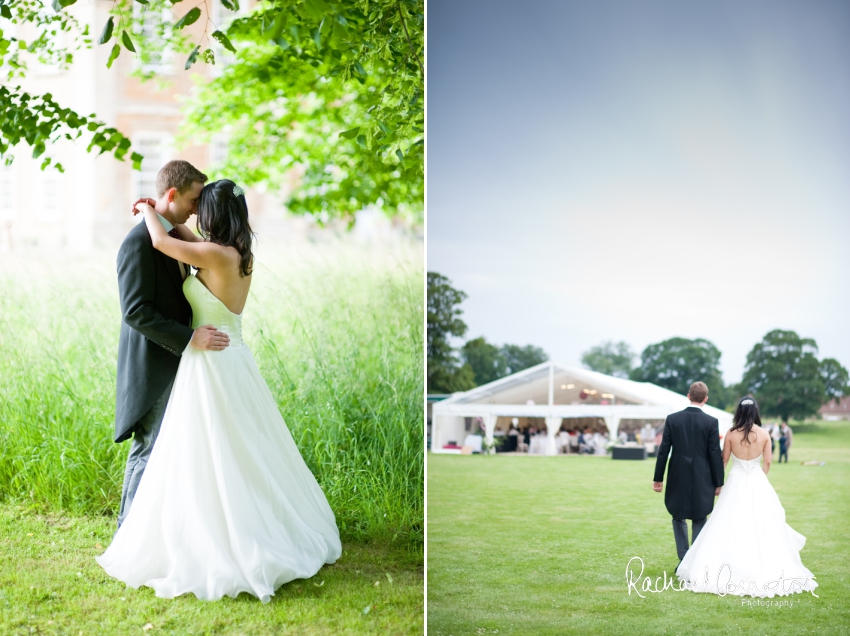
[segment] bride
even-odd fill
[[[818,585],[813,574],[802,564],[799,553],[806,541],[805,537],[791,528],[785,521],[785,512],[767,476],[772,460],[770,435],[762,429],[758,406],[753,398],[747,396],[738,403],[731,428],[725,438],[722,455],[724,466],[732,459],[733,465],[712,513],[696,540],[686,554],[676,572],[685,582],[685,587],[694,591],[757,597],[773,597],[814,590]]]
[[[229,334],[231,344],[222,351],[185,350],[182,356],[158,438],[129,513],[107,550],[97,560],[107,573],[135,588],[144,585],[154,589],[157,596],[169,598],[189,592],[206,601],[247,592],[267,603],[280,585],[297,578],[311,578],[325,564],[334,563],[341,555],[339,532],[326,497],[303,460],[248,349],[242,341],[241,321],[252,278],[252,237],[243,190],[227,179],[205,185],[198,204],[198,227],[207,240],[200,239],[184,226],[178,226],[179,239],[167,234],[151,205],[139,204],[155,249],[197,268],[199,273],[187,276],[182,288],[193,310],[193,327],[210,324]]]

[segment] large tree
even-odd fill
[[[452,287],[450,279],[435,272],[427,272],[427,392],[432,393],[448,393],[467,390],[475,386],[472,369],[467,365],[460,365],[454,348],[451,343],[451,337],[459,338],[466,334],[467,326],[460,317],[463,311],[458,307],[466,297],[465,293]]]
[[[591,370],[621,378],[628,378],[632,370],[635,355],[627,343],[607,341],[599,345],[595,346],[582,354],[581,362]]]
[[[725,391],[719,366],[721,352],[710,341],[700,338],[691,340],[686,338],[676,337],[646,347],[642,353],[640,366],[633,370],[630,377],[634,380],[654,383],[686,396],[691,384],[696,381],[704,381],[709,388],[709,401],[723,409],[725,405]]]
[[[481,385],[491,382],[507,375],[507,366],[503,355],[498,347],[486,341],[484,336],[467,341],[461,348],[461,356],[463,361],[471,367],[476,385]]]
[[[213,24],[210,0],[186,7],[168,0],[114,0],[109,19],[99,32],[98,44],[110,47],[108,67],[123,53],[149,61],[166,50],[186,55],[185,69],[197,63],[225,63],[223,72],[201,85],[188,104],[185,137],[198,142],[225,131],[230,139],[227,163],[213,170],[250,185],[262,185],[284,197],[291,211],[314,214],[321,222],[338,216],[353,223],[354,213],[368,205],[381,207],[387,214],[422,220],[424,185],[424,0],[264,0],[246,14],[236,14],[239,0],[220,0],[232,16]],[[75,138],[85,131],[92,134],[90,149],[112,152],[120,160],[130,153],[130,141],[119,132],[94,119],[61,107],[50,95],[30,96],[20,89],[1,87],[0,94],[4,115],[0,130],[0,154],[22,140],[31,146],[36,157],[61,136]],[[42,0],[0,0],[0,14],[16,23],[38,25],[40,35],[28,43],[0,35],[0,61],[9,80],[26,74],[26,57],[21,50],[68,66],[73,60],[73,49],[92,45],[86,28],[81,29],[64,9],[78,0],[52,0],[52,9]],[[184,29],[197,22],[205,27],[192,37]],[[56,44],[60,30],[72,44],[62,48]],[[132,152],[134,164],[139,165],[142,157]],[[172,23],[160,16],[174,14]]]
[[[548,356],[542,348],[531,345],[522,346],[509,344],[504,344],[500,350],[501,354],[504,359],[506,368],[506,374],[512,374],[517,372],[544,362],[548,360]]]
[[[743,390],[755,396],[759,403],[761,411],[764,415],[778,416],[786,423],[790,418],[801,419],[816,415],[822,404],[831,399],[840,397],[848,393],[848,373],[835,359],[826,359],[819,363],[817,358],[818,348],[814,339],[801,337],[793,331],[775,330],[765,335],[761,342],[757,343],[749,353],[741,386]]]

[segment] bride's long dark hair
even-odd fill
[[[240,188],[234,193],[235,183],[227,178],[207,184],[202,190],[198,203],[197,222],[201,235],[208,240],[220,245],[233,247],[240,253],[240,276],[247,276],[251,274],[253,261],[252,246],[254,235],[248,221],[248,212],[245,197]]]
[[[752,396],[746,396],[739,401],[735,414],[733,417],[733,424],[729,431],[734,431],[739,430],[743,432],[744,439],[748,445],[752,443],[748,438],[754,424],[761,426],[761,422],[758,404]]]

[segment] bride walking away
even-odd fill
[[[752,397],[744,397],[738,404],[732,427],[726,436],[722,453],[724,468],[732,460],[732,468],[719,496],[713,512],[677,569],[677,575],[685,580],[692,591],[758,597],[782,596],[808,591],[813,593],[818,584],[814,575],[801,563],[800,552],[807,539],[786,524],[785,511],[767,476],[772,462],[771,435],[761,427],[758,405]]]

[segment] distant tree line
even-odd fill
[[[449,279],[435,272],[428,272],[427,347],[427,389],[429,393],[448,393],[467,390],[493,381],[545,361],[549,358],[541,348],[531,345],[524,346],[508,344],[500,346],[487,342],[483,336],[469,340],[457,349],[451,345],[451,338],[461,338],[466,335],[467,326],[460,317],[463,311],[458,307],[467,296],[464,292],[453,288]]]
[[[591,370],[644,382],[649,382],[685,395],[691,383],[700,379],[709,386],[709,404],[732,411],[740,398],[748,394],[756,398],[764,415],[780,417],[786,423],[790,418],[801,419],[815,415],[823,404],[850,394],[848,372],[836,359],[828,358],[819,361],[817,344],[812,338],[801,338],[795,331],[772,330],[748,354],[741,383],[725,385],[719,367],[721,352],[713,343],[704,339],[672,338],[647,346],[641,354],[639,366],[633,366],[637,357],[625,342],[606,342],[592,348],[582,355],[582,363]]]
[[[815,416],[822,405],[850,394],[850,377],[847,370],[834,358],[818,359],[818,346],[812,338],[801,338],[795,331],[773,330],[754,346],[748,355],[742,379],[738,384],[725,385],[719,367],[721,351],[707,339],[672,338],[647,346],[638,357],[626,342],[605,342],[584,352],[581,362],[585,367],[605,374],[658,385],[684,395],[693,381],[701,380],[709,386],[709,405],[733,411],[740,397],[751,395],[757,399],[763,415],[779,417],[784,421]],[[435,272],[428,272],[427,351],[427,380],[429,393],[448,393],[468,390],[545,361],[549,358],[541,348],[531,345],[495,345],[480,337],[469,340],[456,349],[450,341],[466,336],[467,326],[462,319],[460,305],[468,295],[452,287],[449,279]]]

